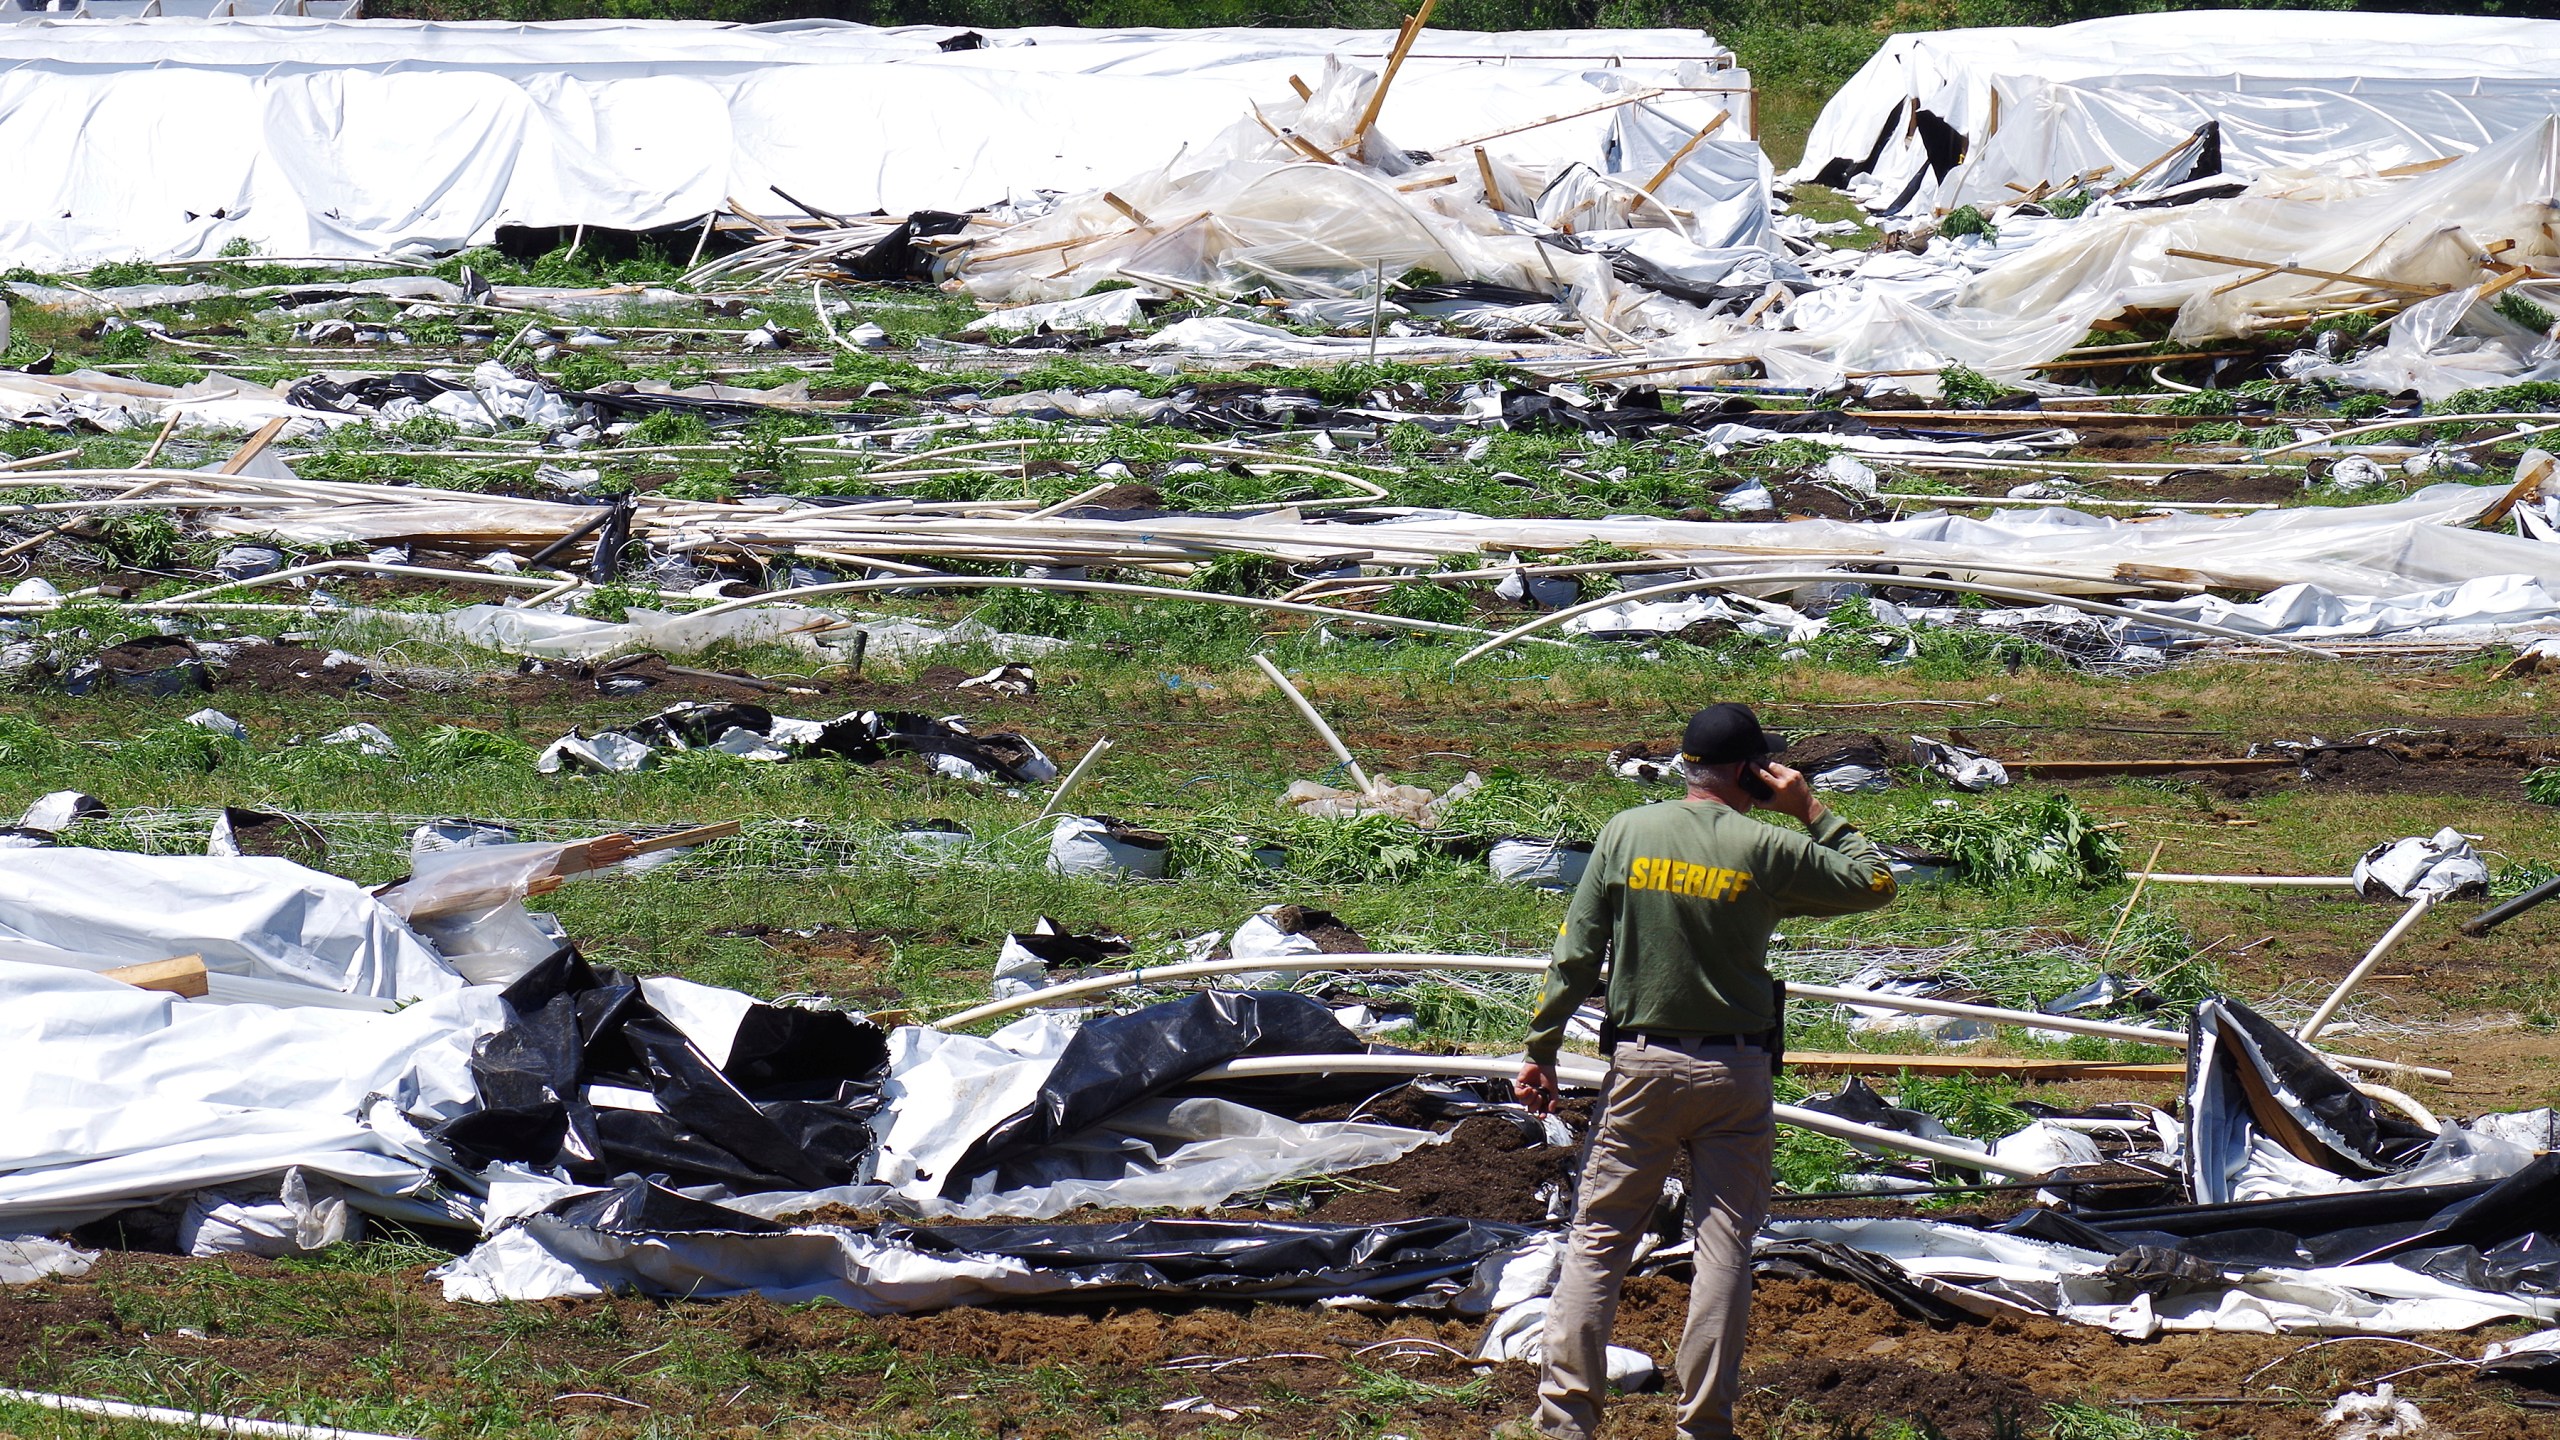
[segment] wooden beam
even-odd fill
[[[290,423],[289,417],[279,417],[264,424],[223,463],[216,473],[224,475],[238,475],[281,434],[282,430]]]
[[[2300,760],[2289,757],[2211,757],[2194,759],[2004,761],[2003,766],[2013,774],[2029,778],[2060,779],[2173,774],[2192,771],[2231,773],[2300,768]],[[1927,581],[1914,580],[1914,585],[1925,585]]]
[[[1394,47],[1359,119],[1352,130],[1349,143],[1341,149],[1355,154],[1378,117],[1389,89],[1436,5],[1437,0],[1424,0],[1416,14],[1408,19],[1402,27]]]
[[[1102,200],[1142,230],[1154,229],[1153,222],[1140,210],[1114,193],[1106,190],[1101,195]]]
[[[207,968],[198,955],[191,954],[166,960],[140,963],[97,972],[104,978],[115,980],[133,987],[190,998],[202,998],[210,992]]]
[[[1498,213],[1503,213],[1505,209],[1490,160],[1481,145],[1472,149],[1487,205]]]
[[[1720,111],[1686,140],[1641,189],[1649,196],[1670,178],[1682,162],[1730,118],[1730,111]]]
[[[2173,256],[2254,270],[2261,268],[2336,282],[2423,296],[2431,296],[2449,293],[2452,287],[2406,283],[2346,272],[2324,270],[2285,262],[2276,262],[2168,247],[2163,253]]]
[[[1671,91],[1667,88],[1655,87],[1580,109],[1554,115],[1463,140],[1450,148],[1466,148],[1545,126],[1656,98]]]
[[[2554,469],[2554,458],[2546,452],[2536,452],[2519,465],[2515,482],[2472,526],[2478,529],[2492,529],[2502,522],[2514,507],[2537,490]]]

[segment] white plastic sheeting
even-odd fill
[[[97,1252],[82,1250],[67,1243],[40,1236],[0,1237],[0,1284],[23,1284],[51,1276],[75,1277],[87,1273],[97,1257]]]
[[[1287,99],[1291,73],[1313,76],[1328,54],[1376,68],[1393,32],[1298,30],[984,31],[982,49],[940,50],[961,28],[808,22],[752,27],[695,22],[588,21],[525,25],[241,19],[80,21],[0,27],[0,147],[18,158],[0,213],[0,251],[29,266],[206,257],[234,238],[283,254],[350,256],[451,249],[491,239],[500,225],[648,228],[689,222],[739,203],[791,214],[774,187],[834,213],[970,208],[1039,189],[1080,190],[1198,148],[1255,100]],[[1411,145],[1445,145],[1604,101],[1602,79],[1704,87],[1747,87],[1725,49],[1695,30],[1423,33],[1380,122]],[[1548,163],[1598,158],[1610,120],[1602,113],[1491,142],[1496,155]]]
[[[901,619],[856,622],[838,611],[789,605],[696,616],[632,607],[623,622],[609,622],[547,609],[478,605],[436,614],[370,610],[345,612],[348,616],[430,638],[545,660],[592,660],[640,649],[684,657],[721,645],[787,645],[816,654],[867,635],[866,655],[884,659],[910,657],[944,647],[983,646],[1002,659],[1030,659],[1064,647],[1068,642],[1049,637],[1006,634],[969,619],[945,627]]]
[[[1617,283],[1602,259],[1546,243],[1554,235],[1660,230],[1680,247],[1682,265],[1711,252],[1764,254],[1771,244],[1767,165],[1753,141],[1688,141],[1730,107],[1724,94],[1665,94],[1624,74],[1595,74],[1592,82],[1625,99],[1604,152],[1548,164],[1476,162],[1470,149],[1418,162],[1406,133],[1359,126],[1378,81],[1375,72],[1327,59],[1307,98],[1263,96],[1202,147],[1070,199],[1025,222],[982,235],[956,264],[960,283],[980,298],[1014,303],[1066,301],[1106,282],[1133,282],[1161,294],[1266,288],[1289,298],[1337,299],[1374,293],[1378,284],[1417,270],[1546,294],[1574,290],[1578,309],[1609,305]],[[1714,77],[1692,62],[1679,80],[1692,91]]]
[[[2136,174],[2207,124],[2214,125],[2222,174],[2244,181],[2287,171],[2369,173],[2462,155],[2560,113],[2560,86],[2547,75],[2529,80],[2394,80],[2358,76],[2314,82],[2273,82],[2231,75],[2174,79],[2127,75],[2055,84],[2033,76],[1997,76],[2001,123],[1941,185],[1921,192],[1943,206],[2012,204],[2042,181],[2058,188],[2074,177],[2104,170],[2100,183]]]
[[[2265,1268],[2238,1273],[2224,1283],[2162,1297],[2135,1291],[2104,1274],[2109,1255],[2042,1240],[1923,1220],[1860,1219],[1773,1221],[1762,1233],[1773,1238],[1835,1242],[1887,1260],[1941,1298],[1979,1314],[2038,1313],[2105,1328],[2130,1339],[2147,1339],[2162,1332],[2216,1330],[2254,1333],[2403,1334],[2458,1331],[2501,1320],[2560,1317],[2560,1299],[2469,1290],[2390,1263],[2374,1263],[2305,1269]]]
[[[2203,10],[2121,16],[2060,26],[1969,29],[1894,35],[1825,106],[1808,137],[1796,178],[1872,176],[1870,194],[1889,204],[1908,193],[1923,213],[1939,200],[1919,117],[1924,114],[1976,148],[2010,126],[2037,124],[2037,107],[2014,113],[2038,86],[2083,85],[2113,77],[2139,77],[2152,85],[2211,94],[2269,82],[2333,82],[2356,76],[2384,83],[2384,92],[2411,81],[2546,83],[2560,70],[2560,25],[2549,21],[2469,16],[2273,10]],[[1993,93],[2004,79],[2010,84],[1995,113]]]
[[[337,1181],[357,1206],[400,1208],[396,1198],[419,1193],[445,1158],[420,1128],[457,1115],[477,1102],[467,1064],[474,1041],[502,1026],[502,1008],[494,990],[451,990],[388,1015],[309,1007],[195,1004],[70,969],[0,961],[0,1112],[12,1118],[0,1131],[0,1229],[48,1230],[205,1187],[234,1185],[294,1169]]]
[[[1363,527],[1384,553],[1402,538],[1469,551],[1558,550],[1592,539],[1648,555],[1764,556],[1773,570],[1807,568],[1789,556],[1847,554],[1926,567],[1950,576],[2003,584],[2000,573],[1967,571],[1966,563],[2050,567],[2063,573],[2112,578],[2124,564],[2215,586],[2269,591],[2314,584],[2340,597],[2417,597],[2488,578],[2516,575],[2560,591],[2560,546],[2464,528],[2505,492],[2505,484],[2429,486],[2398,502],[2356,507],[2300,507],[2225,517],[2181,513],[2134,523],[2063,508],[2011,510],[1986,521],[1937,512],[1893,522],[1690,522],[1648,519],[1574,521],[1421,515],[1392,527]],[[2486,622],[2537,602],[2530,593],[2497,586],[2497,599],[2458,607]],[[2315,621],[2328,603],[2308,594],[2286,597]],[[2075,586],[2065,578],[2055,588],[2069,594]],[[2111,579],[2094,588],[2122,590]],[[1268,521],[1241,525],[1268,530]]]
[[[281,859],[261,857],[146,856],[78,847],[0,851],[0,960],[94,971],[195,953],[215,976],[290,983],[331,998],[350,995],[393,1000],[439,995],[461,987],[460,977],[361,886]]]
[[[1791,309],[1792,331],[1735,333],[1727,322],[1706,322],[1691,333],[1706,358],[1759,359],[1774,377],[1798,384],[1835,384],[1848,372],[1930,370],[1954,362],[1991,375],[2016,376],[2080,343],[2095,322],[2132,310],[2176,312],[2169,338],[2187,343],[2248,333],[2257,320],[2351,302],[2357,289],[2334,280],[2169,254],[2172,250],[2381,278],[2407,288],[2460,290],[2492,277],[2479,257],[2494,251],[2503,265],[2549,266],[2560,259],[2560,239],[2548,231],[2539,197],[2560,193],[2560,117],[2547,117],[2432,172],[2398,180],[2331,176],[2264,179],[2239,196],[2161,209],[2099,208],[2075,221],[2053,221],[2001,235],[1978,274],[1918,263],[1890,270],[1871,268]]]

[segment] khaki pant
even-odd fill
[[[1755,1049],[1669,1046],[1630,1036],[1619,1043],[1595,1118],[1567,1249],[1545,1322],[1538,1430],[1555,1440],[1587,1440],[1596,1433],[1607,1383],[1605,1357],[1626,1268],[1656,1206],[1666,1177],[1684,1146],[1691,1159],[1695,1263],[1688,1316],[1676,1363],[1680,1392],[1677,1432],[1690,1440],[1725,1440],[1733,1435],[1733,1410],[1748,1319],[1751,1243],[1765,1216],[1771,1187],[1774,1129],[1769,1056]]]

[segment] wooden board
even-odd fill
[[[1974,1057],[1947,1055],[1882,1055],[1853,1052],[1790,1052],[1783,1061],[1789,1069],[1840,1074],[1891,1074],[1905,1070],[1915,1074],[2003,1076],[2033,1081],[2057,1081],[2083,1079],[2119,1079],[2182,1082],[2187,1069],[2182,1062],[2151,1063]]]
[[[188,955],[171,959],[119,967],[99,972],[102,976],[139,988],[194,998],[205,997],[209,991],[208,972],[198,955]]]
[[[2301,768],[2301,761],[2291,756],[2175,759],[2003,761],[2003,767],[2018,777],[2060,779],[2120,775],[2139,776],[2201,771],[2228,773]]]

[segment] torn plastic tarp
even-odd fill
[[[678,704],[639,722],[590,737],[576,730],[543,751],[535,766],[543,775],[580,768],[622,773],[641,769],[657,750],[715,750],[753,760],[782,760],[830,756],[868,765],[898,753],[923,756],[934,773],[978,782],[1039,783],[1057,777],[1056,768],[1031,740],[1011,732],[972,733],[957,715],[937,718],[906,712],[862,710],[823,723],[777,716],[759,706],[733,702]]]
[[[1295,1122],[1220,1098],[1148,1099],[1126,1107],[1071,1141],[1059,1141],[1012,1164],[1005,1189],[982,1188],[961,1199],[943,1195],[944,1178],[993,1118],[1022,1113],[1035,1104],[1076,1033],[1072,1023],[1045,1011],[1013,1022],[986,1039],[911,1026],[892,1031],[890,1078],[883,1089],[885,1118],[875,1176],[884,1194],[772,1198],[780,1215],[818,1203],[878,1204],[907,1213],[969,1217],[1018,1216],[1043,1219],[1083,1204],[1136,1208],[1213,1206],[1240,1194],[1308,1177],[1384,1164],[1435,1138],[1429,1131],[1354,1122]]]
[[[344,879],[270,857],[154,856],[68,847],[0,852],[0,959],[97,970],[191,954],[201,957],[220,992],[228,980],[290,982],[270,999],[310,991],[395,1000],[442,994],[462,986],[462,978],[364,889]]]
[[[1966,747],[1913,734],[1910,741],[1914,762],[1960,789],[1975,792],[2001,787],[2011,783],[2005,768],[1999,761]]]
[[[2443,900],[2465,895],[2486,895],[2490,879],[2487,866],[2460,831],[2447,827],[2428,837],[2410,837],[2377,845],[2360,857],[2350,874],[2358,893],[2368,898],[2394,897],[2405,900]]]
[[[0,1228],[56,1229],[185,1192],[277,1175],[293,1167],[338,1181],[357,1207],[416,1217],[422,1204],[439,1215],[446,1207],[426,1194],[447,1157],[422,1131],[478,1104],[468,1061],[475,1041],[505,1023],[496,991],[455,989],[385,1015],[315,1006],[207,1005],[72,970],[0,961],[0,1112],[13,1117],[0,1131]]]
[[[2412,1334],[2461,1330],[2502,1320],[2560,1315],[2560,1301],[2475,1291],[2388,1262],[2306,1267],[2117,1264],[2124,1250],[2112,1241],[2103,1249],[1920,1219],[1774,1220],[1762,1233],[1773,1240],[1833,1242],[1893,1265],[1933,1297],[1980,1315],[2035,1313],[2105,1328],[2135,1340],[2169,1331],[2225,1330],[2252,1333]]]
[[[964,1195],[972,1188],[1001,1190],[1005,1166],[1104,1123],[1125,1108],[1168,1091],[1209,1067],[1251,1055],[1364,1054],[1365,1048],[1320,1001],[1287,991],[1212,991],[1085,1023],[1068,1043],[1029,1104],[995,1122],[953,1161],[943,1178],[945,1195]]]
[[[0,1284],[23,1284],[53,1276],[71,1278],[86,1274],[97,1258],[98,1252],[80,1249],[64,1242],[41,1236],[0,1236]]]
[[[1102,934],[1080,935],[1071,933],[1052,918],[1041,915],[1030,932],[1009,933],[1000,950],[991,981],[990,999],[1002,1000],[1036,992],[1054,983],[1053,973],[1062,970],[1073,972],[1096,968],[1111,959],[1128,956],[1133,949],[1124,938]]]
[[[2199,1005],[2191,1028],[2185,1110],[2188,1126],[2182,1161],[2189,1194],[2204,1204],[2260,1197],[2249,1184],[2261,1137],[2306,1166],[2349,1180],[2373,1179],[2409,1169],[2425,1154],[2433,1137],[2403,1117],[2367,1098],[2302,1043],[2236,1001],[2215,998]]]
[[[538,1299],[625,1291],[706,1299],[754,1292],[785,1304],[826,1298],[870,1314],[893,1314],[1074,1292],[1082,1299],[1183,1296],[1268,1300],[1354,1298],[1482,1315],[1489,1286],[1476,1283],[1530,1236],[1521,1226],[1459,1219],[1422,1219],[1367,1226],[1275,1221],[1149,1220],[1070,1226],[929,1227],[887,1223],[870,1232],[837,1225],[780,1226],[753,1216],[671,1195],[635,1201],[636,1180],[611,1192],[575,1197],[511,1224],[469,1254],[433,1272],[450,1300]]]
[[[854,1181],[870,1153],[888,1045],[877,1027],[842,1012],[776,1007],[673,979],[636,980],[612,969],[596,969],[564,949],[505,990],[506,1025],[478,1045],[469,1064],[481,1103],[436,1132],[475,1168],[495,1160],[558,1168],[575,1179],[595,1184],[625,1173],[655,1174],[686,1185],[718,1184],[736,1192],[818,1189]]]

